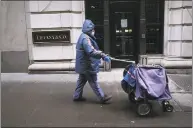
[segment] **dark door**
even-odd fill
[[[100,49],[100,50],[104,51],[104,23],[103,25],[104,19],[104,15],[103,17],[104,11],[104,1],[102,0],[85,0],[85,13],[86,19],[90,19],[95,24],[95,28],[96,34],[95,32],[96,42],[97,42]]]
[[[137,61],[138,57],[138,35],[139,27],[138,29],[139,23],[139,5],[137,1],[111,1],[110,4],[110,32],[111,40],[110,45],[111,47],[110,52],[111,56],[120,59],[129,60],[133,61]],[[127,63],[112,61],[112,68],[122,68],[127,65],[129,64]]]

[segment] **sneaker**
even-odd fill
[[[74,99],[72,100],[76,102],[81,101],[79,102],[83,101],[86,101],[86,98],[82,97],[81,97],[77,99]]]
[[[108,95],[110,96],[105,95],[104,96],[100,102],[103,104],[104,104],[112,98],[112,96]]]

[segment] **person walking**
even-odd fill
[[[98,46],[96,42],[96,37],[94,36],[95,32],[94,27],[95,29],[95,26],[91,20],[87,19],[83,22],[82,33],[80,36],[76,45],[76,59],[75,70],[79,75],[77,82],[75,91],[73,97],[73,101],[86,101],[86,98],[83,97],[83,89],[87,81],[90,85],[93,91],[96,95],[101,103],[105,103],[111,99],[113,97],[105,94],[98,83],[97,74],[99,71],[99,65],[101,61],[101,57],[104,61],[109,62],[111,61],[110,57],[101,51],[100,51]]]

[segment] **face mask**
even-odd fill
[[[93,30],[91,34],[94,36],[95,32]]]

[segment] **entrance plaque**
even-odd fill
[[[39,31],[37,32],[32,32],[33,43],[35,44],[48,43],[70,43],[70,31]]]

